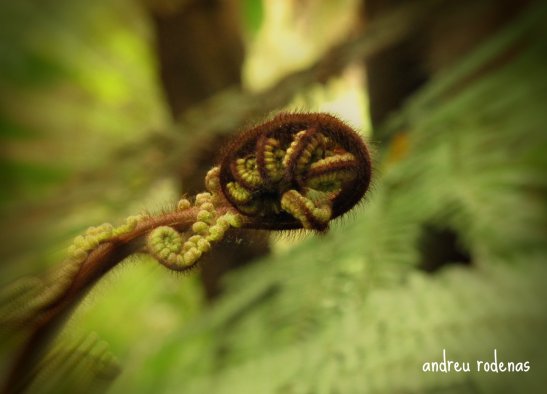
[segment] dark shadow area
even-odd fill
[[[469,251],[463,245],[457,233],[453,229],[440,227],[430,224],[425,224],[422,229],[422,232],[418,242],[418,246],[421,258],[418,267],[422,271],[433,273],[448,265],[457,265],[472,266],[472,257]]]

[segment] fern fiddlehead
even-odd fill
[[[365,144],[355,131],[335,117],[325,114],[282,114],[270,121],[241,134],[229,147],[222,158],[218,172],[218,183],[225,198],[237,211],[259,223],[261,228],[280,230],[303,228],[322,231],[327,229],[329,221],[345,213],[361,200],[369,186],[371,175],[370,157]]]
[[[39,292],[35,291],[23,301],[26,314],[20,312],[19,305],[14,304],[6,318],[20,326],[31,326],[30,336],[13,365],[4,387],[4,392],[18,392],[24,389],[41,354],[65,318],[84,295],[102,276],[132,253],[145,251],[170,270],[187,271],[196,267],[201,256],[206,253],[232,228],[279,230],[304,229],[326,231],[331,220],[345,214],[363,199],[371,181],[371,160],[365,143],[353,129],[335,117],[325,114],[293,114],[279,115],[236,136],[223,152],[218,165],[210,170],[205,179],[206,192],[196,195],[193,202],[184,198],[179,201],[175,210],[155,216],[138,215],[130,217],[119,227],[106,224],[88,229],[84,235],[76,237],[69,250],[69,256],[57,273],[46,281]]]
[[[213,202],[213,196],[209,193],[200,193],[196,198],[195,205],[198,209],[195,221],[187,232],[187,239],[174,228],[169,226],[160,226],[151,231],[147,238],[147,251],[163,265],[172,270],[179,271],[188,270],[195,266],[201,256],[211,249],[211,243],[218,241],[223,238],[225,232],[231,227],[237,228],[241,226],[241,219],[237,213],[228,212],[219,215]],[[192,207],[188,200],[183,199],[178,205],[179,209],[184,210]]]
[[[212,242],[219,241],[230,227],[241,227],[244,223],[247,228],[275,230],[287,230],[300,228],[325,231],[330,221],[346,212],[362,199],[370,184],[371,174],[370,156],[365,144],[355,131],[335,117],[325,114],[282,114],[237,136],[225,151],[218,166],[209,171],[205,180],[205,186],[209,192],[198,194],[194,206],[199,210],[191,229],[182,234],[167,225],[152,230],[147,239],[148,252],[169,269],[180,271],[191,269],[203,254],[210,250]],[[185,199],[178,203],[178,210],[190,209],[192,204]],[[220,206],[230,207],[227,213],[219,215],[216,210]]]

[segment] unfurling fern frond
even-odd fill
[[[115,227],[108,223],[87,229],[86,233],[75,238],[65,261],[55,273],[27,291],[10,292],[11,300],[4,309],[3,322],[19,328],[30,328],[31,334],[13,365],[5,387],[17,391],[28,385],[35,366],[50,339],[76,304],[96,282],[115,266],[133,253],[146,252],[171,271],[187,271],[196,267],[201,257],[232,228],[279,230],[304,229],[326,231],[331,220],[343,215],[360,202],[368,189],[371,177],[371,163],[368,149],[358,134],[341,120],[327,114],[280,114],[269,121],[240,134],[224,152],[218,166],[210,170],[205,179],[206,192],[197,194],[192,202],[184,198],[179,201],[175,210],[154,216],[130,216],[123,225]]]

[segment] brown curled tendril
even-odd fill
[[[363,198],[369,186],[371,178],[371,162],[368,150],[363,140],[350,126],[333,116],[321,113],[284,113],[237,136],[225,151],[220,161],[217,183],[223,196],[239,213],[250,218],[254,228],[285,230],[302,228],[323,231],[327,229],[329,221],[347,212]]]

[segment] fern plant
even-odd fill
[[[219,241],[230,228],[240,228],[278,230],[304,229],[326,231],[331,220],[346,213],[362,199],[368,188],[371,176],[371,163],[367,147],[355,131],[335,117],[324,114],[280,114],[274,118],[239,135],[224,153],[219,165],[208,172],[204,183],[209,192],[197,194],[192,202],[184,198],[179,201],[175,211],[155,216],[130,216],[122,226],[114,227],[108,223],[88,229],[84,235],[76,237],[69,249],[69,256],[60,269],[43,283],[17,282],[6,291],[5,297],[13,300],[4,307],[3,322],[17,327],[30,328],[30,334],[12,368],[5,385],[5,392],[19,392],[29,384],[36,363],[51,337],[76,304],[101,277],[128,256],[141,250],[145,238],[144,250],[169,269],[175,271],[188,271],[196,266],[200,257],[211,249],[213,243]]]

